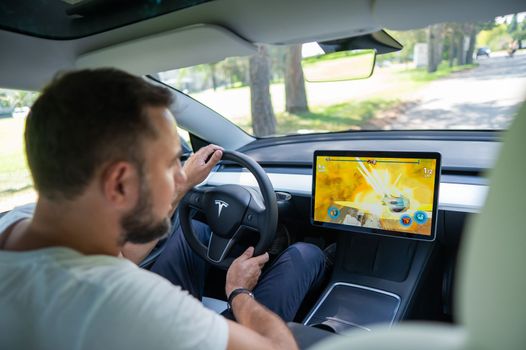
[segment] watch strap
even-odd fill
[[[228,298],[227,307],[228,305],[228,310],[232,310],[232,302],[235,297],[240,294],[246,294],[250,296],[250,297],[254,299],[254,295],[253,294],[249,289],[243,288],[237,288],[231,292]]]

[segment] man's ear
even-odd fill
[[[138,198],[140,190],[140,178],[136,166],[128,162],[120,161],[107,166],[102,173],[102,178],[101,176],[103,194],[106,200],[111,204],[119,208],[128,209],[134,206]]]

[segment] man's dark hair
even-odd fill
[[[143,142],[146,137],[155,137],[156,133],[147,116],[146,107],[169,107],[173,101],[171,92],[163,87],[151,84],[142,78],[114,69],[101,69],[76,71],[57,75],[35,102],[26,121],[25,140],[28,163],[32,173],[35,186],[39,193],[49,199],[71,199],[81,194],[94,175],[98,167],[105,163],[117,161],[130,161],[137,165],[140,172],[143,162]]]

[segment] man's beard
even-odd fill
[[[151,193],[142,175],[141,178],[139,199],[137,204],[133,210],[121,219],[121,225],[123,230],[122,239],[122,243],[130,242],[129,243],[141,244],[148,243],[168,233],[171,227],[170,219],[166,217],[156,221],[153,215],[151,199]]]

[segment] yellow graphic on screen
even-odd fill
[[[315,194],[314,220],[325,222],[426,235],[431,235],[431,231],[436,164],[436,159],[394,158],[384,158],[317,156]]]

